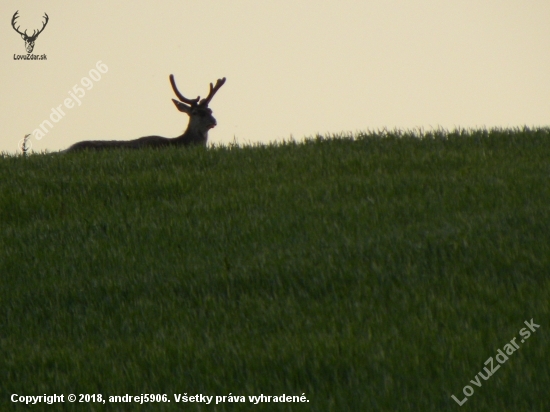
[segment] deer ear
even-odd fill
[[[179,111],[189,114],[190,114],[191,110],[191,107],[181,102],[174,99],[172,99],[172,100]]]

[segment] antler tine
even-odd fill
[[[207,107],[209,103],[215,94],[219,89],[225,83],[226,79],[224,76],[224,78],[218,79],[215,86],[214,87],[212,83],[210,83],[210,91],[207,97],[200,101],[199,105]]]
[[[193,106],[197,105],[200,99],[200,95],[195,99],[190,99],[186,98],[181,94],[177,88],[173,74],[171,74],[170,77],[170,81],[173,89],[176,95],[182,103],[183,102],[188,104],[192,106]]]

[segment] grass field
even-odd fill
[[[36,404],[31,410],[362,411],[548,411],[550,379],[550,129],[460,130],[452,132],[367,133],[264,146],[175,149],[0,157],[0,372],[1,410],[28,410],[20,403],[11,403],[11,395],[65,395],[64,405]],[[148,405],[109,403],[110,395],[166,394],[170,402]],[[512,349],[512,338],[518,346],[487,380],[478,378],[489,358]],[[251,403],[249,395],[306,396],[308,403]],[[68,394],[101,394],[106,403],[67,403]],[[176,403],[175,395],[213,395],[211,403]],[[526,340],[520,332],[531,319],[540,326]],[[216,396],[227,398],[216,405]]]

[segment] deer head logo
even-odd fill
[[[44,13],[45,22],[43,22],[42,28],[38,32],[34,30],[31,36],[27,35],[27,30],[24,32],[19,31],[19,26],[15,27],[16,20],[19,16],[18,15],[18,11],[16,11],[12,19],[12,26],[17,33],[19,33],[25,42],[26,49],[29,54],[33,51],[36,39],[41,32],[43,31],[47,24],[49,19],[48,14]]]

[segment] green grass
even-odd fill
[[[33,410],[51,410],[379,411],[548,411],[550,328],[550,129],[522,129],[368,133],[264,146],[156,150],[0,157],[0,401],[6,410],[27,408],[10,402],[10,395],[91,394],[114,395],[167,394],[171,402],[150,406],[107,404],[34,405]],[[488,360],[507,344],[531,318],[540,326],[480,388],[470,383]],[[175,404],[173,394],[245,395],[247,403]],[[248,395],[303,395],[310,403],[249,403]],[[450,396],[463,399],[463,386],[470,385],[476,391],[461,408]]]

